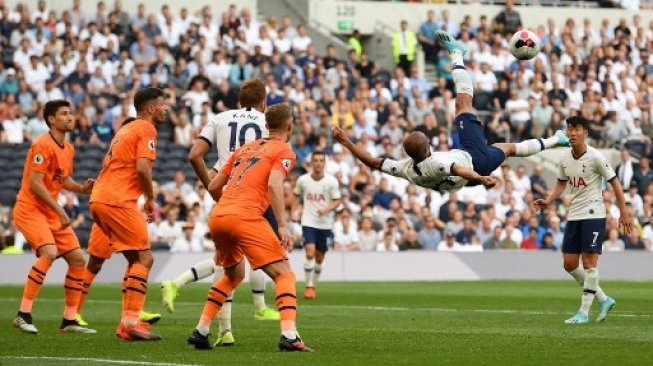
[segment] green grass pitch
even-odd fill
[[[150,285],[147,309],[164,313],[164,317],[153,329],[163,335],[163,341],[150,343],[123,342],[114,336],[119,312],[120,288],[116,285],[94,285],[83,316],[99,333],[95,335],[61,334],[57,332],[63,305],[63,289],[59,286],[43,287],[32,314],[40,333],[36,336],[24,334],[10,326],[18,306],[22,288],[15,286],[0,287],[0,365],[110,365],[115,364],[148,365],[336,365],[620,365],[649,365],[653,354],[653,285],[649,282],[627,282],[605,281],[605,291],[617,299],[617,306],[606,322],[577,326],[564,325],[563,321],[577,310],[580,300],[580,288],[571,279],[567,281],[523,281],[379,283],[324,283],[319,285],[317,301],[300,300],[298,327],[307,344],[317,351],[311,354],[286,354],[277,351],[278,322],[254,320],[248,284],[243,286],[236,293],[233,310],[233,326],[237,344],[233,347],[202,351],[191,350],[186,344],[186,338],[197,322],[209,284],[194,284],[183,289],[174,314],[166,314],[161,306],[158,285]],[[590,316],[595,319],[597,308],[596,303]],[[274,303],[268,293],[268,304]]]

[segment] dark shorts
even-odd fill
[[[324,229],[320,229],[304,226],[302,226],[303,237],[304,239],[303,241],[304,245],[311,244],[315,244],[317,250],[323,252],[328,252],[328,247],[331,243],[333,239],[333,234],[332,230]]]
[[[454,123],[457,127],[460,141],[460,149],[466,151],[471,155],[474,171],[483,176],[488,176],[504,162],[506,157],[502,150],[493,146],[488,146],[485,138],[483,125],[474,114],[468,113],[464,113],[457,116]]]
[[[584,253],[602,253],[602,245],[605,237],[606,223],[606,218],[590,219],[574,221],[568,221],[565,227],[562,248],[563,253],[577,254]]]
[[[269,206],[266,211],[265,211],[263,216],[267,221],[270,225],[272,229],[279,239],[280,239],[280,237],[278,231],[278,223],[274,214],[273,210],[271,206]]]

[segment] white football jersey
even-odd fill
[[[414,164],[413,160],[409,158],[398,161],[390,159],[384,159],[380,170],[391,175],[405,179],[419,186],[435,190],[442,193],[447,192],[457,192],[469,182],[461,177],[452,175],[451,169],[454,163],[473,170],[472,158],[466,151],[454,149],[448,152],[432,152],[431,156],[418,164]]]
[[[214,171],[219,171],[229,158],[234,151],[240,146],[255,140],[268,137],[269,132],[266,126],[265,117],[264,113],[249,107],[241,109],[228,111],[217,114],[205,125],[200,134],[200,138],[204,139],[211,146],[215,145],[218,152],[218,160],[213,167]]]
[[[301,221],[302,226],[325,230],[332,230],[334,222],[333,211],[328,214],[321,217],[318,214],[318,210],[326,208],[331,204],[333,200],[339,200],[341,196],[338,179],[329,174],[325,174],[321,180],[316,180],[311,176],[311,172],[303,175],[297,180],[295,190],[295,195],[302,196],[304,204]]]
[[[594,148],[589,146],[586,152],[581,156],[577,158],[574,157],[571,148],[567,148],[561,155],[561,159],[558,171],[558,179],[562,181],[567,181],[570,188],[570,195],[571,199],[568,220],[572,221],[589,219],[602,218],[606,218],[606,211],[602,196],[603,184],[603,179],[610,181],[616,177],[616,174],[604,155]]]

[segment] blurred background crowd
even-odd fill
[[[626,237],[617,232],[618,211],[612,191],[606,190],[603,200],[609,212],[605,251],[653,249],[653,174],[649,161],[651,156],[653,76],[653,22],[644,25],[638,15],[614,24],[602,19],[568,19],[563,25],[544,19],[534,30],[542,41],[542,51],[532,62],[516,61],[508,52],[508,39],[522,25],[518,9],[510,0],[496,17],[465,18],[460,24],[450,20],[447,10],[426,12],[423,24],[401,23],[390,45],[397,67],[383,68],[368,57],[356,31],[346,40],[350,49],[345,57],[338,57],[335,45],[316,50],[304,24],[293,24],[290,17],[259,19],[246,8],[229,7],[223,14],[213,14],[210,8],[185,8],[173,14],[167,5],[154,9],[140,4],[135,14],[124,11],[121,2],[97,2],[96,12],[85,13],[77,0],[63,13],[48,9],[43,0],[33,9],[21,4],[10,6],[0,0],[0,161],[6,174],[0,180],[0,243],[28,248],[11,222],[11,209],[20,180],[24,154],[31,140],[49,131],[40,111],[47,100],[65,98],[73,102],[76,126],[69,138],[77,147],[76,178],[96,176],[104,150],[126,118],[135,116],[132,97],[137,89],[154,85],[167,90],[173,106],[165,125],[159,128],[159,159],[155,165],[156,192],[159,208],[156,221],[149,225],[155,248],[179,252],[212,250],[205,219],[214,203],[190,169],[186,153],[203,126],[217,113],[238,107],[238,86],[254,76],[263,79],[268,87],[267,105],[285,102],[293,105],[295,128],[291,143],[299,163],[286,184],[286,212],[292,220],[298,246],[301,242],[301,201],[292,193],[297,176],[310,171],[310,153],[318,148],[328,153],[327,172],[339,178],[344,201],[337,214],[333,250],[386,251],[411,250],[474,251],[498,249],[560,250],[569,202],[566,196],[545,212],[533,212],[530,201],[545,196],[551,187],[544,178],[542,165],[528,171],[524,165],[506,164],[495,172],[501,183],[492,189],[468,187],[456,194],[442,195],[369,170],[338,144],[332,144],[331,129],[335,124],[345,127],[352,138],[374,156],[402,158],[401,142],[405,133],[418,129],[431,138],[433,149],[444,151],[457,146],[451,60],[434,42],[434,32],[442,28],[460,38],[469,51],[464,58],[475,82],[475,106],[484,122],[488,143],[544,137],[563,127],[566,117],[580,114],[591,121],[590,143],[596,147],[621,149],[621,162],[616,171],[627,192],[628,205],[637,219],[636,230]],[[85,246],[91,222],[87,198],[64,192],[60,198]],[[418,49],[424,51],[425,61],[437,70],[434,78],[426,79],[414,61]],[[211,165],[217,156],[213,154],[206,159]]]

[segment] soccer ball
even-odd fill
[[[529,60],[535,57],[539,53],[541,46],[540,40],[534,32],[527,30],[522,30],[516,32],[512,37],[510,41],[510,51],[515,58],[519,60]]]

